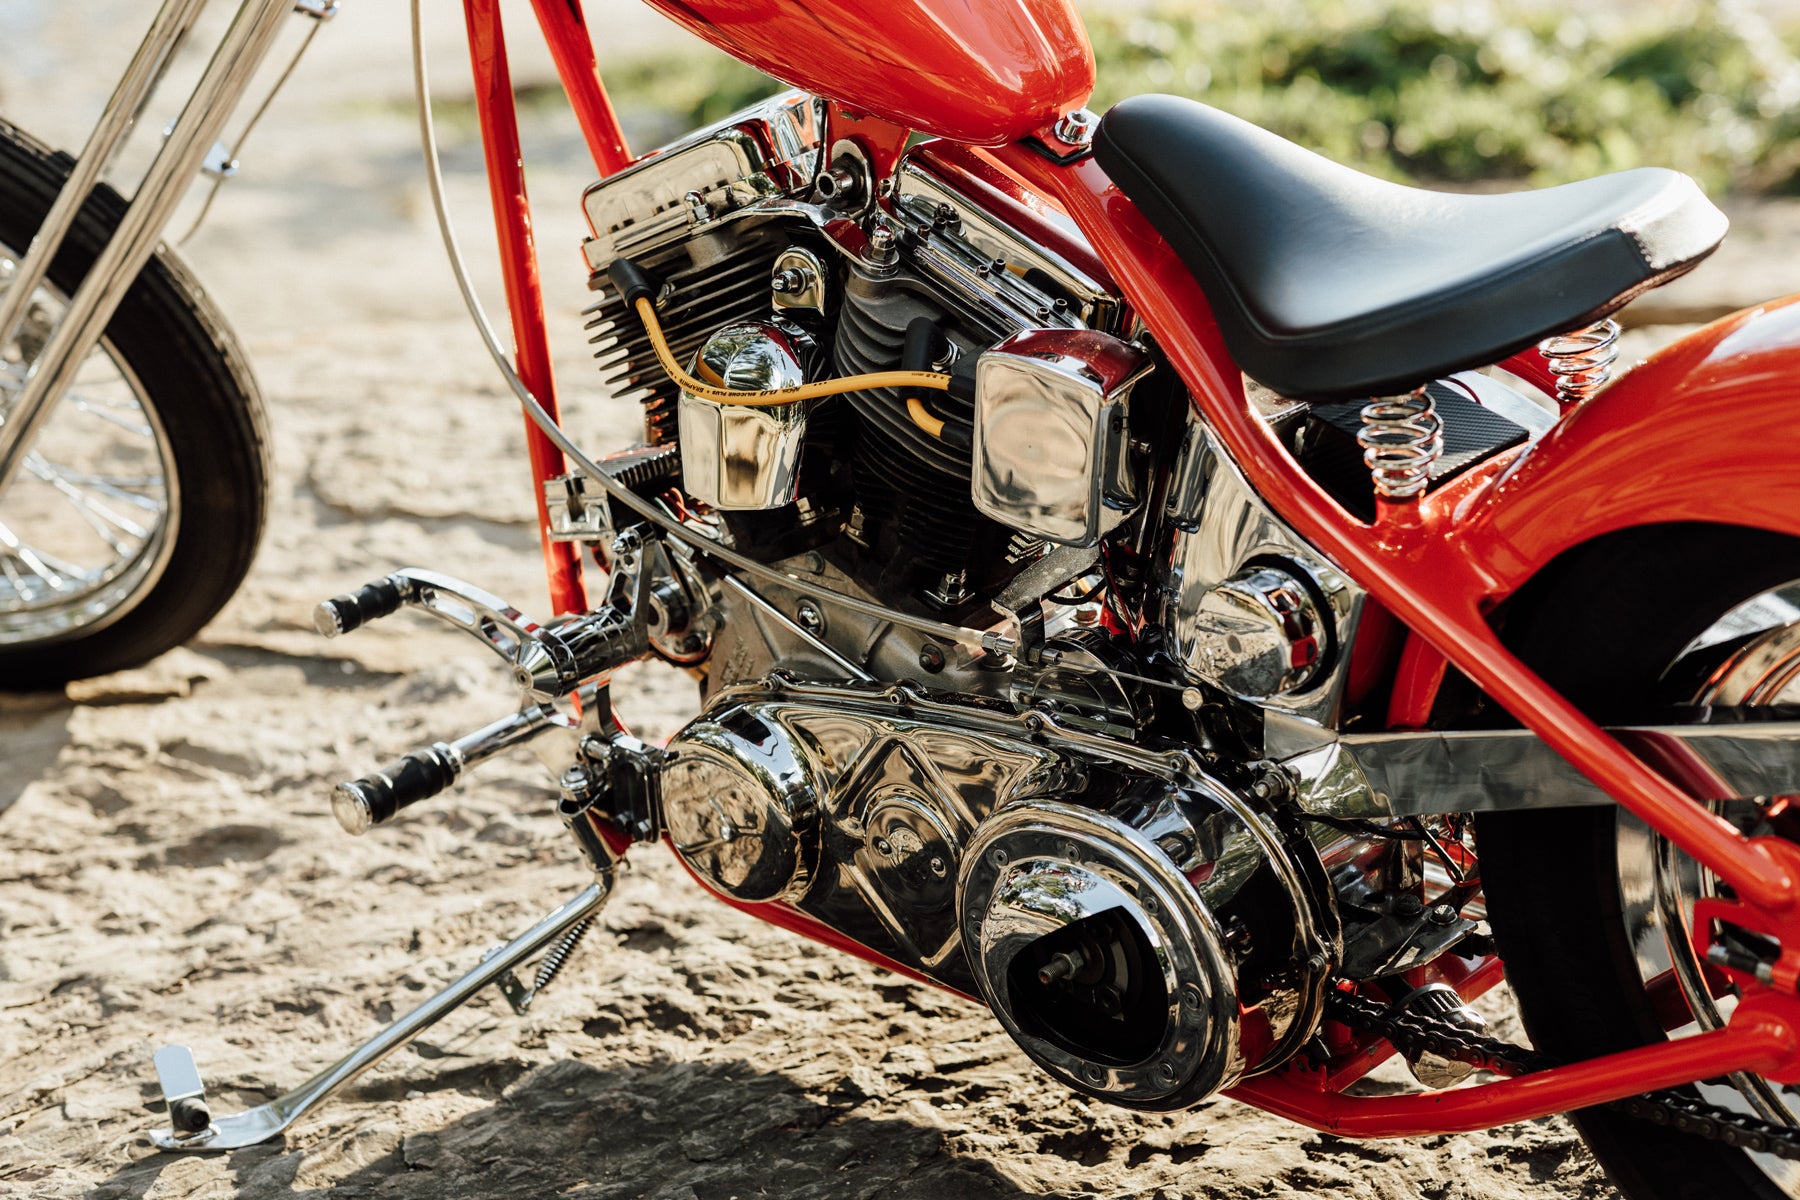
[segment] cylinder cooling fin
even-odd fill
[[[970,493],[972,458],[966,437],[960,441],[935,438],[918,427],[908,415],[906,398],[893,388],[848,394],[856,425],[853,457],[856,494],[868,528],[886,531],[894,550],[936,576],[965,573],[972,578],[1006,563],[1013,532],[977,514]],[[900,366],[909,325],[921,318],[935,321],[960,353],[979,353],[986,345],[958,328],[928,296],[901,281],[853,271],[846,285],[834,350],[835,368],[844,375]],[[947,423],[969,429],[973,419],[973,401],[937,392],[931,405]]]

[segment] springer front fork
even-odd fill
[[[491,951],[455,982],[295,1089],[263,1105],[227,1117],[212,1114],[192,1052],[181,1044],[164,1047],[154,1058],[171,1125],[150,1135],[159,1148],[182,1151],[229,1151],[273,1139],[336,1091],[491,985],[521,1014],[560,970],[610,893],[617,865],[632,842],[659,837],[659,809],[655,789],[662,752],[629,735],[611,713],[607,677],[615,668],[645,656],[669,621],[670,597],[684,593],[689,581],[659,542],[644,543],[630,530],[612,539],[608,600],[592,612],[541,624],[490,593],[442,574],[405,568],[318,606],[314,621],[325,636],[339,636],[407,607],[431,615],[475,637],[505,662],[524,698],[521,709],[463,737],[414,750],[384,769],[336,787],[333,811],[348,833],[360,834],[454,785],[464,770],[513,746],[529,744],[559,778],[558,813],[597,873],[594,882],[514,939]],[[542,955],[531,984],[520,982],[518,967]]]
[[[296,9],[317,20],[329,16],[330,8],[291,0],[244,0],[203,74],[138,187],[121,222],[99,254],[28,371],[23,387],[0,423],[0,490],[18,469],[41,426],[68,388],[77,370],[98,341],[132,282],[153,255],[164,231],[271,46],[284,19]],[[205,0],[166,0],[114,92],[0,302],[0,346],[6,345],[85,203],[143,111],[175,53],[204,6]]]

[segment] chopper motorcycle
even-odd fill
[[[474,994],[496,985],[520,1012],[565,964],[637,844],[663,840],[707,890],[734,907],[985,1004],[1038,1066],[1081,1093],[1140,1111],[1184,1108],[1219,1092],[1345,1138],[1445,1134],[1566,1111],[1627,1195],[1800,1196],[1800,829],[1800,724],[1800,476],[1792,469],[1800,304],[1789,298],[1724,318],[1613,378],[1618,307],[1699,264],[1725,236],[1725,219],[1683,175],[1647,168],[1526,194],[1449,196],[1372,180],[1196,102],[1148,95],[1092,115],[1093,54],[1068,4],[903,1],[871,23],[830,0],[775,6],[651,0],[681,26],[796,88],[635,158],[605,96],[579,2],[532,4],[600,177],[584,194],[591,333],[606,385],[643,401],[645,442],[594,454],[566,434],[555,397],[500,16],[493,0],[463,5],[516,354],[508,356],[472,291],[443,201],[414,0],[414,51],[428,179],[452,266],[494,361],[526,413],[553,617],[540,622],[476,586],[425,568],[399,568],[317,609],[327,637],[407,609],[461,628],[501,658],[522,693],[518,711],[336,789],[333,812],[362,835],[504,749],[528,743],[554,771],[556,807],[596,881],[444,990],[295,1091],[243,1114],[215,1115],[185,1047],[157,1054],[172,1151],[224,1151],[267,1140]],[[59,157],[8,126],[0,138],[0,676],[28,686],[126,666],[193,634],[242,579],[261,524],[265,439],[256,388],[223,322],[157,239],[289,13],[322,22],[333,5],[245,0],[130,204],[96,182],[203,2],[167,0],[79,158]],[[609,675],[651,655],[694,673],[700,711],[663,746],[645,745],[614,715]],[[1534,1048],[1492,1039],[1469,1002],[1504,979],[1516,993]],[[1352,1085],[1397,1053],[1420,1089],[1358,1096]]]

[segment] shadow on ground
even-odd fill
[[[554,1196],[568,1200],[726,1200],[730,1197],[845,1198],[1023,1197],[1028,1194],[984,1162],[948,1151],[940,1132],[900,1116],[870,1115],[853,1097],[820,1101],[790,1078],[739,1061],[663,1062],[607,1070],[566,1058],[530,1072],[506,1088],[495,1102],[436,1130],[403,1130],[393,1123],[365,1122],[298,1151],[265,1146],[237,1152],[229,1160],[232,1192],[245,1200],[314,1195],[518,1200]],[[181,1189],[182,1157],[160,1155],[134,1162],[90,1193],[96,1200],[133,1200]],[[361,1167],[327,1184],[327,1171],[359,1158]],[[364,1098],[377,1098],[383,1085],[376,1083]]]

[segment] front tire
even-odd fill
[[[1513,601],[1502,634],[1512,650],[1588,715],[1602,721],[1646,721],[1695,699],[1692,663],[1670,673],[1691,643],[1746,600],[1800,578],[1800,540],[1734,526],[1664,525],[1630,530],[1597,540],[1557,560]],[[1491,924],[1527,1029],[1537,1048],[1570,1061],[1627,1049],[1667,1037],[1644,982],[1643,956],[1660,931],[1644,927],[1637,839],[1654,838],[1620,808],[1594,807],[1477,814],[1476,833]],[[1621,1192],[1634,1200],[1776,1200],[1800,1196],[1800,1172],[1794,1163],[1777,1162],[1598,1107],[1572,1115],[1586,1142]]]
[[[25,467],[0,492],[0,690],[35,690],[134,666],[190,638],[224,606],[248,571],[264,524],[268,475],[266,420],[259,395],[234,339],[199,287],[166,249],[153,256],[125,297],[71,390],[46,421]],[[85,204],[13,346],[0,346],[0,417],[20,382],[32,348],[81,279],[123,214],[126,202],[104,185]],[[70,161],[0,122],[0,286],[35,234],[68,173]]]

